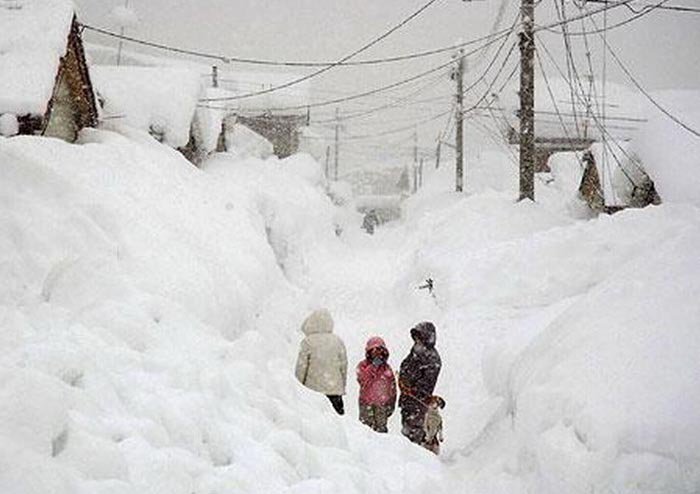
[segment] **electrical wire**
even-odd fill
[[[649,8],[642,11],[641,12],[615,24],[605,27],[605,29],[597,29],[586,33],[582,31],[578,32],[569,32],[568,36],[584,36],[587,34],[597,34],[606,31],[611,31],[620,27],[622,27],[639,19],[658,9],[662,8],[664,4],[670,0],[662,0],[656,4],[648,6]],[[558,34],[562,34],[562,31],[551,27],[543,27],[544,30]],[[628,7],[629,2],[621,3],[619,4]]]
[[[341,98],[337,98],[305,105],[299,105],[280,107],[266,108],[267,111],[281,111],[296,110],[320,107],[332,105],[336,105],[357,99],[363,98],[384,92],[407,84],[420,79],[437,72],[453,64],[453,60],[431,68],[407,78],[403,79],[387,85]],[[493,40],[488,42],[483,45],[468,52],[460,56],[464,58],[468,57],[479,51],[489,44],[494,43],[502,38],[498,37]],[[228,110],[228,107],[206,105],[205,107],[216,109]],[[208,99],[199,99],[204,102],[212,101]]]
[[[402,20],[387,31],[343,57],[338,61],[323,67],[311,73],[283,84],[259,91],[252,92],[223,98],[210,98],[206,101],[239,100],[271,93],[277,91],[291,87],[319,76],[331,70],[345,62],[364,52],[388,38],[394,33],[418,17],[433,5],[440,0],[429,0],[417,10]]]
[[[653,105],[667,117],[688,132],[699,138],[700,136],[700,131],[697,130],[691,127],[658,103],[638,81],[621,60],[613,49],[608,41],[603,36],[603,41],[606,49],[610,54],[620,68],[635,86]]]
[[[619,149],[624,155],[643,175],[647,175],[643,168],[635,160],[617,141],[601,123],[595,113],[590,113],[597,127],[601,133],[601,135],[606,135]],[[545,44],[538,37],[535,42],[539,42],[548,58],[564,80],[569,84],[573,84],[573,81],[566,79],[566,76],[561,69],[552,54],[547,48]],[[613,151],[612,154],[616,162],[616,165],[628,176],[617,156]],[[636,185],[632,180],[632,184],[636,187]],[[580,80],[576,81],[581,85],[580,84]]]

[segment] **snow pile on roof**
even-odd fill
[[[201,87],[199,75],[195,72],[185,68],[163,67],[103,66],[91,66],[90,71],[94,86],[100,97],[104,100],[105,120],[109,125],[119,126],[126,125],[161,136],[164,143],[172,147],[181,147],[187,144],[196,107],[200,95]]]
[[[218,74],[219,88],[211,88],[214,93],[207,96],[209,98],[236,97],[233,99],[208,102],[213,106],[226,107],[232,111],[256,114],[269,111],[273,114],[286,115],[304,114],[306,105],[310,104],[311,92],[311,81],[305,81],[258,96],[238,98],[240,96],[258,92],[285,85],[302,78],[304,76],[283,72],[253,72],[227,69],[227,66],[219,66]],[[122,50],[122,61],[127,65],[151,66],[186,67],[199,73],[202,81],[210,85],[212,81],[212,66],[181,59],[149,55],[127,50]],[[95,44],[86,44],[88,56],[92,63],[102,65],[110,65],[116,61],[116,48]]]
[[[663,201],[693,203],[700,206],[700,138],[691,134],[650,105],[648,106],[649,122],[632,144],[632,149],[639,157],[646,171],[650,174]],[[670,91],[652,95],[666,108],[688,126],[696,130],[700,130],[700,93],[696,91]]]
[[[66,50],[74,10],[72,2],[68,0],[19,0],[0,3],[0,113],[13,113],[19,116],[27,114],[44,115],[51,96],[60,61]]]

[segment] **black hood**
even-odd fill
[[[411,330],[411,336],[414,341],[420,342],[428,348],[432,348],[435,346],[436,338],[436,330],[434,324],[430,322],[426,321],[418,324],[413,328]]]

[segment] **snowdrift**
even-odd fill
[[[437,318],[439,343],[448,374],[442,382],[442,393],[448,400],[449,435],[458,434],[463,445],[454,449],[452,473],[466,477],[459,488],[467,492],[626,492],[696,492],[700,488],[699,417],[694,411],[700,406],[700,365],[695,357],[700,350],[700,313],[695,300],[700,281],[700,259],[696,251],[700,241],[700,210],[689,204],[667,205],[577,221],[563,199],[570,196],[564,172],[549,185],[538,182],[538,203],[514,202],[515,190],[496,191],[487,189],[467,197],[449,192],[452,177],[434,173],[424,190],[405,204],[410,246],[405,250],[407,271],[396,286],[410,304]],[[488,183],[492,168],[483,163],[472,168],[472,187]],[[436,282],[433,306],[414,287],[428,276]]]
[[[309,171],[313,163],[292,163],[288,171],[280,160],[236,162],[221,154],[202,171],[191,166],[182,156],[142,133],[123,130],[125,135],[93,130],[84,133],[81,146],[32,136],[0,140],[0,322],[0,466],[0,493],[98,493],[351,492],[425,492],[438,482],[439,463],[397,437],[378,438],[355,421],[337,419],[324,399],[303,389],[292,378],[298,338],[297,327],[314,303],[290,281],[303,278],[309,246],[336,244],[333,204]],[[381,450],[369,446],[382,442]]]

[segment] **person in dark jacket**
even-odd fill
[[[440,356],[435,347],[436,337],[435,326],[430,322],[422,322],[411,329],[411,334],[414,344],[409,354],[400,365],[399,380],[400,397],[399,402],[402,419],[402,433],[412,442],[423,445],[425,438],[424,423],[429,401],[434,391],[442,364]]]

